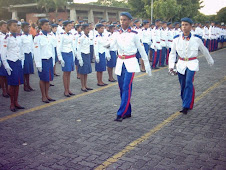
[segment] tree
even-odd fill
[[[106,6],[110,6],[119,7],[128,8],[128,4],[127,4],[126,0],[120,0],[122,1],[114,0],[99,0],[96,2],[90,4],[93,4]]]
[[[147,18],[148,16],[145,9],[145,5],[148,5],[146,1],[142,0],[128,0],[128,4],[130,9],[131,14],[134,16],[136,16],[142,18]]]
[[[160,18],[164,20],[165,21],[169,21],[176,16],[181,9],[181,6],[179,5],[177,5],[177,1],[175,0],[157,0],[159,1],[155,1],[153,5],[154,10],[153,11],[153,16],[155,19]],[[147,14],[150,19],[151,17],[151,7],[150,5],[146,5],[145,8]]]
[[[55,12],[56,20],[58,16],[58,10],[61,9],[65,8],[67,5],[67,0],[53,0]]]
[[[210,19],[210,17],[199,12],[198,13],[195,17],[193,17],[194,22],[204,23]]]
[[[226,7],[225,7],[221,9],[217,12],[217,14],[216,18],[218,22],[222,22],[226,23]]]

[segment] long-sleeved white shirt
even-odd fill
[[[22,47],[23,53],[28,53],[26,54],[33,53],[34,49],[34,45],[33,38],[31,34],[25,35],[27,34],[22,33],[21,38],[23,49]]]
[[[184,58],[189,58],[198,57],[198,51],[200,50],[205,57],[207,61],[209,64],[213,64],[215,62],[214,61],[210,55],[208,50],[204,45],[201,39],[194,34],[191,34],[190,40],[184,39],[182,33],[180,34],[174,38],[173,43],[169,57],[169,68],[174,68],[175,63],[176,59],[176,53],[178,53],[179,57]],[[199,63],[198,59],[191,60],[187,61],[181,60],[179,59],[176,65],[177,70],[179,73],[184,75],[187,68],[192,71],[199,71]]]

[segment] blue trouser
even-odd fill
[[[167,49],[166,47],[162,47],[161,60],[159,61],[159,65],[162,66],[164,65],[166,57]]]
[[[119,109],[117,113],[117,116],[119,116],[123,117],[125,115],[130,115],[131,113],[131,106],[130,102],[132,91],[132,83],[135,73],[129,73],[126,68],[124,64],[123,63],[122,69],[121,76],[117,76],[118,82],[118,83],[120,90],[121,103]]]
[[[152,68],[156,68],[156,67],[158,63],[161,52],[161,50],[156,50],[158,51],[153,50],[153,55],[152,64]]]
[[[149,52],[149,48],[150,48],[148,44],[147,43],[143,43],[145,50],[145,51],[148,56]]]
[[[166,61],[166,65],[168,65],[169,55],[171,51],[171,48],[167,49]]]
[[[208,50],[209,46],[209,39],[205,39],[207,40],[204,40],[204,44]]]
[[[94,46],[92,45],[90,45],[90,61],[92,62],[93,57],[94,53]]]
[[[183,104],[182,103],[183,108],[185,108],[192,109],[194,104],[195,92],[195,90],[193,84],[194,79],[195,71],[192,71],[187,68],[185,72],[185,75],[183,75],[179,73],[178,74],[180,84],[181,88],[181,97]]]

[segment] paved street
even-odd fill
[[[177,111],[181,109],[180,89],[177,76],[169,76],[167,67],[153,72],[153,76],[149,77],[143,73],[136,74],[133,86],[133,92],[131,101],[133,113],[131,119],[124,119],[122,123],[113,121],[120,103],[119,89],[117,83],[111,83],[107,86],[101,88],[96,85],[96,73],[94,72],[88,76],[88,85],[96,90],[85,93],[81,92],[80,80],[77,80],[75,72],[72,73],[71,90],[77,95],[66,99],[63,94],[62,72],[58,64],[58,72],[62,75],[54,79],[55,86],[50,88],[50,96],[58,101],[45,105],[41,101],[41,94],[39,88],[37,72],[31,76],[31,86],[37,90],[33,92],[24,92],[21,85],[19,99],[21,105],[27,107],[24,111],[13,113],[9,111],[10,100],[0,96],[0,170],[17,169],[29,170],[34,169],[40,170],[59,169],[76,169],[80,170],[87,169],[114,169],[123,170],[127,169],[142,170],[151,170],[176,169],[180,170],[191,169],[209,170],[213,169],[222,170],[226,169],[226,65],[226,48],[212,53],[211,54],[216,64],[211,68],[204,57],[199,58],[200,64],[200,71],[195,74],[196,103],[193,110],[186,115],[182,115]],[[104,75],[105,83],[108,83],[107,71]]]

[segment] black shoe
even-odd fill
[[[69,92],[70,97],[71,96],[74,96],[76,94]]]
[[[180,112],[184,114],[188,114],[187,113],[189,109],[187,108],[183,108]]]
[[[82,89],[81,87],[81,91],[85,92],[89,92],[88,91],[87,89]]]
[[[91,88],[86,88],[86,90],[94,90]]]
[[[54,74],[56,77],[61,75],[58,74]]]
[[[9,109],[13,112],[16,112],[17,111],[16,108],[11,108]]]
[[[64,96],[67,97],[72,97],[68,94],[67,96],[64,92]]]
[[[145,70],[141,70],[141,72],[147,72]]]
[[[130,115],[125,115],[124,114],[123,119],[130,118],[131,117],[131,113]]]
[[[50,84],[50,86],[56,86],[54,84]]]
[[[109,82],[115,82],[118,81],[114,79],[112,80],[108,79]]]
[[[14,107],[17,109],[25,109],[25,108],[19,105]]]
[[[11,97],[7,94],[5,96],[3,93],[2,95],[3,97],[7,98]]]
[[[80,77],[77,77],[77,79],[80,79]]]
[[[152,68],[155,69],[159,69],[159,67],[154,67],[156,68]]]
[[[46,101],[42,100],[43,103],[49,103],[49,100],[44,100]]]
[[[114,121],[122,122],[123,118],[121,116],[117,116],[115,120],[114,118]]]
[[[104,82],[104,86],[107,86],[109,84],[105,84]]]
[[[52,98],[48,99],[50,101],[57,101],[54,99],[50,99]]]
[[[97,86],[105,86],[105,84],[97,84]]]

